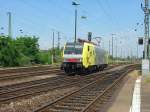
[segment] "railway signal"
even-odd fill
[[[91,41],[92,37],[92,32],[88,32],[88,41]]]
[[[141,45],[143,45],[143,38],[140,37],[138,40],[138,44]]]

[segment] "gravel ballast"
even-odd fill
[[[32,112],[33,110],[34,109],[40,106],[44,103],[48,101],[52,101],[55,100],[55,99],[67,94],[72,91],[78,88],[72,87],[71,88],[63,89],[55,90],[51,92],[48,92],[48,93],[33,97],[30,99],[25,99],[20,101],[12,102],[9,104],[5,104],[1,105],[0,110],[0,112]]]

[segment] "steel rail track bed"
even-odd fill
[[[59,98],[52,102],[47,102],[40,107],[34,110],[34,112],[83,112],[87,111],[89,107],[91,107],[92,104],[105,93],[120,81],[131,69],[129,69],[134,67],[128,67],[124,69],[119,71],[111,72],[113,73],[108,75],[108,74],[103,76],[103,79],[102,77],[88,84],[83,87],[68,94],[60,98]]]
[[[75,85],[78,86],[78,87],[86,84],[89,83],[94,80],[101,77],[109,71],[107,70],[100,73],[94,73],[90,75],[86,76],[80,76],[68,77],[64,75],[50,78],[46,79],[43,79],[35,81],[27,82],[19,84],[12,85],[8,86],[0,87],[0,102],[5,103],[3,102],[8,102],[12,100],[16,100],[16,99],[37,94],[50,91],[51,90],[68,87]],[[100,75],[97,75],[98,74]]]
[[[56,73],[61,72],[63,73],[63,71],[61,71],[58,67],[46,66],[42,66],[40,67],[36,67],[24,68],[10,69],[6,69],[0,70],[0,81],[8,80],[13,79],[22,78],[34,76],[44,75]],[[105,69],[108,69],[115,66],[120,66],[118,65],[112,65],[114,66],[110,66],[107,68]]]
[[[10,79],[21,78],[33,76],[37,76],[42,75],[51,74],[55,73],[62,72],[61,70],[57,69],[53,69],[51,70],[41,70],[29,72],[19,73],[10,74],[6,75],[2,76],[4,75],[0,75],[0,80],[2,81]]]
[[[59,67],[47,66],[38,66],[34,67],[24,67],[12,68],[8,68],[0,69],[0,75],[3,74],[10,74],[15,73],[28,72],[40,70],[44,70],[53,69],[57,69],[60,67],[58,66]]]

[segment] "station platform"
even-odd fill
[[[141,89],[141,112],[150,112],[150,77],[144,77],[142,78]]]
[[[114,96],[111,100],[109,106],[107,106],[107,109],[103,109],[106,111],[104,112],[130,112],[130,110],[131,108],[133,95],[134,87],[137,77],[137,73],[138,75],[137,71],[132,71],[134,72],[129,73],[124,80],[123,84],[120,90],[117,91]]]
[[[150,77],[138,76],[138,74],[135,70],[134,72],[131,72],[127,77],[124,84],[123,85],[116,95],[114,97],[112,101],[110,101],[109,107],[108,105],[106,110],[105,108],[105,112],[150,112]]]

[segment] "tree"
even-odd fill
[[[4,36],[0,36],[0,66],[6,66],[4,67],[15,66],[26,66],[36,64],[50,64],[51,62],[51,56],[52,50],[42,51],[40,51],[38,42],[38,38],[34,36],[32,37],[30,36],[18,37],[15,39],[13,39],[9,37]],[[61,50],[57,48],[54,49],[55,53],[55,57],[54,57],[56,61],[55,61],[56,63],[61,61]]]
[[[51,64],[51,57],[50,50],[40,50],[40,63],[43,64]]]
[[[23,36],[25,37],[17,37],[16,42],[17,49],[21,52],[22,56],[27,57],[28,57],[28,58],[32,64],[39,64],[40,62],[39,53],[39,49],[38,38],[34,36],[33,37],[27,36]]]
[[[15,45],[15,40],[11,39],[13,38],[8,37],[0,36],[0,65],[3,66],[19,66],[19,62],[20,54]]]

